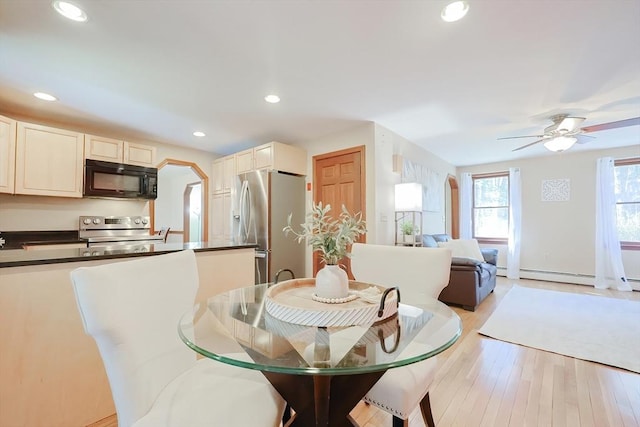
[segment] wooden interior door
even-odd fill
[[[366,220],[365,203],[365,146],[359,146],[335,152],[314,156],[313,161],[314,203],[321,202],[325,205],[331,205],[330,215],[336,217],[340,214],[343,204],[350,213],[362,212],[362,216]],[[319,256],[314,252],[313,263],[314,275],[323,267]],[[353,279],[348,258],[343,258],[339,263],[345,266],[350,279]],[[358,240],[362,242],[366,241],[366,234]]]
[[[459,239],[459,190],[458,183],[456,177],[452,175],[448,175],[447,180],[447,184],[449,188],[450,199],[449,203],[450,207],[448,214],[448,219],[450,226],[450,234],[452,239]]]

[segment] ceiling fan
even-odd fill
[[[539,138],[535,141],[511,150],[518,151],[536,144],[542,142],[547,149],[557,152],[567,150],[576,142],[581,143],[587,142],[583,138],[596,138],[585,134],[605,130],[637,125],[640,125],[640,117],[633,118],[612,122],[589,126],[580,129],[580,124],[586,119],[582,117],[572,117],[567,114],[560,114],[549,117],[553,124],[544,129],[543,133],[539,135],[516,136],[497,138],[500,140],[522,138]]]

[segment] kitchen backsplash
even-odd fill
[[[78,230],[78,218],[82,215],[101,215],[105,216],[114,215],[118,216],[149,215],[149,202],[142,200],[118,200],[85,198],[81,199],[37,196],[13,195],[0,194],[0,232],[13,231],[31,231],[44,230],[48,231],[63,230]]]

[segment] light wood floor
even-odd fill
[[[640,292],[622,292],[597,290],[587,286],[527,280],[508,280],[499,276],[495,291],[473,313],[455,308],[463,323],[463,334],[455,345],[438,356],[439,368],[430,391],[431,401],[435,422],[438,427],[459,426],[469,427],[478,426],[496,427],[507,426],[544,426],[623,427],[640,426],[640,374],[504,342],[481,336],[477,331],[497,306],[502,298],[514,284],[537,288],[578,293],[588,293],[640,301]],[[376,408],[360,403],[351,413],[361,427],[391,427],[391,416]],[[118,427],[114,415],[89,427]],[[425,426],[417,409],[409,419],[409,427]]]

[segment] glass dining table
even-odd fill
[[[262,284],[221,293],[198,303],[181,318],[178,328],[179,336],[186,345],[201,355],[214,360],[239,367],[261,371],[292,408],[295,413],[286,426],[350,426],[357,425],[349,413],[387,370],[404,366],[430,358],[450,347],[461,335],[461,321],[457,314],[444,304],[436,300],[414,305],[399,303],[395,314],[382,320],[347,326],[315,326],[289,322],[269,313],[267,306],[271,284]]]

